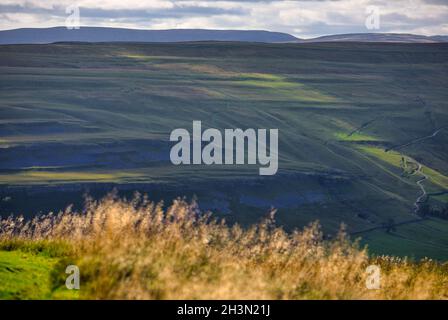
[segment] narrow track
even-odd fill
[[[418,197],[414,203],[414,213],[417,214],[420,208],[420,204],[424,201],[427,195],[427,193],[423,184],[424,181],[428,179],[428,176],[423,173],[421,164],[417,162],[418,166],[418,169],[412,174],[419,174],[423,177],[416,182],[416,183],[420,188],[422,192],[420,196]]]

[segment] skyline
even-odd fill
[[[300,0],[293,1],[277,0],[216,0],[188,1],[182,0],[170,1],[162,0],[140,1],[130,0],[125,3],[115,0],[83,0],[79,1],[49,0],[44,2],[35,0],[2,0],[0,4],[0,31],[19,28],[38,28],[64,26],[68,17],[74,8],[78,8],[80,14],[79,25],[84,26],[111,27],[152,30],[157,29],[206,29],[229,30],[264,30],[288,33],[299,38],[309,38],[332,34],[357,33],[408,33],[426,35],[448,35],[448,3],[442,0],[399,0],[391,2],[383,0]],[[367,28],[366,21],[371,18],[376,13],[378,21],[374,28]]]

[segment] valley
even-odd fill
[[[448,221],[432,216],[419,217],[416,206],[424,202],[437,209],[447,206],[448,179],[448,43],[411,44],[389,43],[294,43],[272,44],[228,42],[190,42],[185,43],[66,43],[0,46],[0,215],[24,214],[28,219],[38,213],[61,210],[70,204],[81,207],[85,193],[98,198],[113,190],[130,198],[135,191],[147,193],[151,199],[169,201],[179,196],[197,200],[201,209],[223,218],[230,223],[250,224],[260,220],[272,206],[277,209],[276,223],[289,231],[319,220],[329,237],[335,234],[343,222],[349,234],[361,238],[372,253],[448,259]],[[278,172],[272,176],[258,176],[258,166],[244,165],[175,166],[170,161],[170,132],[177,128],[191,128],[192,121],[201,121],[203,129],[250,128],[278,128]]]

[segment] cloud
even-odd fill
[[[424,3],[431,4],[439,5],[448,6],[448,2],[445,0],[423,0]]]
[[[265,0],[150,0],[146,1],[134,0],[58,0],[2,0],[0,7],[0,29],[8,29],[24,27],[44,27],[64,25],[67,15],[65,11],[66,7],[76,2],[80,9],[82,25],[123,27],[149,29],[172,28],[255,29],[260,29],[287,32],[299,37],[311,37],[329,34],[346,33],[371,32],[365,28],[366,8],[371,5],[379,7],[381,22],[379,32],[395,32],[427,34],[448,34],[448,4],[447,0]]]

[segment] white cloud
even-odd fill
[[[369,5],[375,5],[379,7],[382,15],[380,32],[395,32],[429,34],[447,34],[448,2],[436,0],[341,0],[337,1],[325,0],[275,0],[270,1],[254,0],[229,0],[223,1],[201,0],[151,0],[147,1],[133,0],[80,0],[75,1],[81,8],[81,25],[107,26],[151,29],[176,28],[243,29],[261,29],[288,32],[299,37],[310,37],[328,34],[356,32],[369,32],[365,27],[365,8]],[[2,0],[0,4],[0,29],[7,29],[26,27],[43,27],[63,25],[65,21],[65,7],[74,4],[73,0]]]

